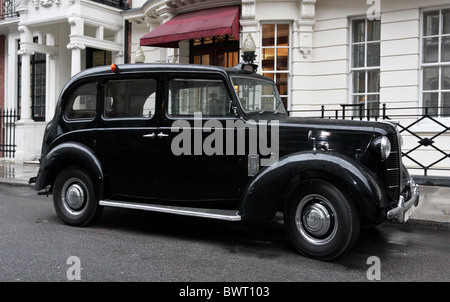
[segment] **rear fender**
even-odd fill
[[[58,174],[64,169],[68,167],[75,166],[85,170],[91,177],[93,181],[96,193],[98,199],[100,199],[103,191],[103,183],[104,177],[101,165],[93,152],[88,148],[78,143],[70,142],[66,142],[54,147],[41,161],[41,162],[34,189],[39,191],[50,185],[52,186]]]

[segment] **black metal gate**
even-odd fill
[[[450,119],[450,107],[417,107],[387,108],[384,103],[380,109],[364,109],[364,104],[342,104],[339,109],[325,109],[325,105],[318,110],[298,110],[290,111],[291,116],[293,114],[308,117],[313,117],[333,119],[388,120],[397,122],[400,134],[412,136],[417,141],[409,149],[402,151],[403,156],[415,164],[409,168],[422,170],[425,177],[430,170],[450,172],[450,164],[442,164],[443,161],[450,158],[449,148],[443,151],[442,146],[445,145],[444,136],[449,140],[450,130],[450,125],[440,121],[441,118]],[[423,163],[417,154],[421,151],[430,151],[431,149],[434,158],[431,163]],[[420,133],[413,130],[418,129],[419,123],[428,124],[429,131],[420,131]],[[438,116],[439,112],[444,113],[444,115]],[[422,133],[425,133],[430,136],[425,137]]]
[[[0,157],[7,158],[14,158],[16,150],[15,137],[15,122],[20,118],[16,111],[14,110],[0,109]]]

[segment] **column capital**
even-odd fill
[[[70,50],[77,49],[84,49],[87,47],[84,44],[76,41],[72,41],[67,44],[67,49],[72,49]]]
[[[33,50],[27,49],[19,49],[17,52],[18,55],[22,56],[26,55],[27,56],[31,56],[35,54]]]

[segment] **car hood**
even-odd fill
[[[252,119],[259,124],[266,122],[273,136],[273,131],[278,131],[279,146],[280,156],[300,151],[313,150],[313,148],[339,152],[353,158],[358,157],[367,150],[374,138],[383,135],[393,135],[396,131],[395,124],[382,121],[370,121],[348,120],[313,118],[291,117],[287,117],[280,115],[275,117],[266,115],[266,116],[261,115]]]

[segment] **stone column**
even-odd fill
[[[20,116],[21,120],[27,121],[31,120],[31,98],[30,89],[31,85],[30,66],[31,57],[34,53],[33,51],[25,47],[26,43],[32,43],[32,34],[28,27],[24,26],[19,26],[20,38],[21,39],[20,46],[18,53],[21,57],[21,95],[21,107]]]
[[[33,51],[21,48],[18,52],[21,57],[22,64],[21,67],[21,103],[20,120],[16,122],[16,133],[15,142],[17,147],[15,155],[15,160],[18,162],[22,162],[34,159],[34,152],[35,134],[34,136],[35,125],[34,120],[32,120],[30,86],[31,88],[30,65],[31,56],[35,53]]]
[[[46,80],[46,121],[50,121],[52,119],[55,112],[55,108],[57,95],[56,86],[57,88],[57,74],[56,61],[59,55],[55,54],[47,54],[46,58],[47,58],[46,63],[47,67]],[[47,32],[46,37],[46,42],[48,46],[55,46],[55,35]]]
[[[77,37],[81,37],[84,36],[84,20],[78,17],[71,17],[68,21],[71,27],[70,32],[70,41],[67,46],[68,49],[72,50],[71,69],[71,77],[81,71],[81,50],[85,49],[85,45],[77,41]]]
[[[179,51],[178,49],[170,48],[160,48],[163,49],[165,52],[165,58],[167,63],[177,63],[178,61]],[[161,13],[162,22],[160,25],[164,24],[175,16],[174,14],[166,11],[163,11],[162,15]]]
[[[71,74],[72,78],[73,76],[81,71],[81,50],[85,49],[85,45],[81,43],[77,42],[70,42],[67,46],[67,48],[72,50],[71,63]]]

